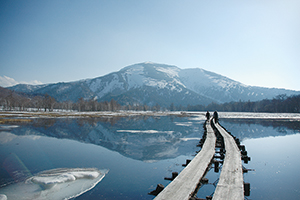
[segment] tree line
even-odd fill
[[[158,104],[151,106],[135,103],[128,103],[125,105],[121,105],[113,99],[106,101],[100,102],[96,99],[88,99],[79,98],[76,102],[68,101],[58,102],[48,94],[29,97],[25,95],[22,95],[10,90],[4,91],[6,92],[0,91],[0,105],[3,110],[17,110],[21,111],[30,110],[44,111],[63,110],[70,110],[82,112],[85,111],[112,111],[125,110],[148,111],[159,111],[163,110],[178,111],[203,111],[212,110],[232,112],[270,112],[293,113],[300,113],[300,95],[289,96],[283,95],[279,95],[272,99],[266,99],[259,101],[243,101],[224,103],[222,104],[212,103],[206,106],[204,105],[191,105],[183,106],[181,105],[177,106],[173,103],[167,108],[162,107]]]
[[[106,102],[99,102],[96,100],[87,100],[80,98],[77,102],[67,101],[59,102],[54,98],[47,94],[35,96],[30,98],[25,96],[19,95],[13,92],[9,92],[11,93],[5,97],[0,98],[0,103],[2,107],[2,110],[13,110],[24,111],[29,110],[44,111],[63,110],[89,111],[118,111],[121,107],[113,98],[110,102],[104,101]]]
[[[13,91],[6,92],[4,93],[0,91],[0,105],[2,108],[2,110],[6,110],[13,111],[11,110],[23,111],[33,111],[31,110],[40,111],[50,111],[58,110],[77,111],[81,112],[86,111],[110,111],[127,110],[146,111],[150,110],[155,111],[159,111],[162,109],[158,103],[154,106],[150,106],[136,103],[129,103],[125,105],[121,105],[113,99],[109,100],[111,101],[106,101],[100,102],[96,99],[91,99],[87,100],[83,98],[79,98],[76,102],[71,101],[67,101],[59,102],[54,98],[47,94],[43,95],[38,95],[30,97],[25,95],[21,95]]]
[[[224,103],[222,104],[212,103],[206,106],[200,105],[188,105],[187,108],[188,111],[201,111],[214,110],[230,112],[260,112],[283,113],[299,113],[300,111],[300,95],[286,96],[288,95],[282,94],[284,95],[279,95],[272,99],[266,99],[259,101],[243,101]]]

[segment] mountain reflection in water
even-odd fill
[[[174,158],[180,155],[185,155],[191,152],[191,148],[185,144],[188,142],[195,144],[196,140],[200,140],[203,132],[202,124],[205,120],[189,122],[188,123],[186,118],[175,117],[176,119],[169,117],[124,117],[122,118],[107,118],[75,119],[35,119],[32,123],[21,126],[12,130],[12,133],[19,135],[37,135],[76,140],[81,142],[95,144],[117,152],[123,155],[134,159],[146,161],[149,160],[158,160],[170,158]],[[181,145],[184,141],[185,145]]]
[[[70,118],[60,119],[36,119],[31,123],[12,129],[12,133],[19,135],[37,135],[76,140],[81,142],[95,144],[117,152],[127,157],[143,161],[152,160],[159,160],[163,159],[174,158],[180,155],[186,155],[192,151],[185,142],[191,142],[194,144],[197,139],[202,137],[203,131],[202,125],[205,120],[190,120],[184,117],[162,117],[136,116],[134,117],[87,118],[68,119]],[[299,121],[279,120],[243,119],[228,119],[224,118],[219,121],[227,130],[231,132],[242,141],[243,139],[258,138],[273,136],[282,136],[300,131],[300,125]],[[183,141],[186,144],[182,145]],[[190,140],[185,138],[192,138]],[[286,130],[292,130],[287,132]]]

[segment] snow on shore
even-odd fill
[[[281,120],[279,119],[286,120],[291,120],[300,121],[300,113],[264,113],[246,112],[220,112],[219,114],[219,118],[229,118],[248,119],[276,119]]]
[[[97,117],[119,117],[142,116],[154,116],[152,117],[169,116],[193,117],[193,120],[206,120],[205,114],[206,112],[179,111],[114,111],[116,112],[108,111],[82,112],[74,111],[63,111],[43,112],[13,111],[0,111],[0,116],[8,117],[29,118],[54,118],[58,117],[65,118],[65,117],[72,118]],[[268,113],[246,112],[219,112],[219,118],[228,118],[251,119],[283,119],[300,121],[300,113]],[[181,126],[188,126],[188,124],[181,124]],[[213,113],[213,111],[210,111],[211,116]]]
[[[8,117],[18,117],[23,118],[21,117],[33,118],[38,117],[45,118],[66,117],[77,117],[75,118],[84,117],[116,117],[137,116],[167,116],[169,115],[184,116],[188,115],[187,112],[175,111],[177,112],[164,111],[160,111],[156,112],[152,111],[114,111],[116,112],[108,111],[83,112],[73,111],[62,111],[44,112],[40,111],[36,112],[24,111],[1,111],[0,115]]]

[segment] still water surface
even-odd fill
[[[1,176],[0,183],[0,194],[12,188],[24,193],[24,185],[20,184],[29,177],[37,174],[42,171],[60,168],[95,168],[108,171],[104,178],[92,189],[75,198],[78,199],[151,199],[155,198],[147,193],[155,189],[156,185],[160,183],[166,186],[169,182],[163,177],[170,177],[173,171],[181,172],[186,159],[191,159],[199,149],[196,145],[202,136],[203,130],[204,116],[200,115],[192,117],[135,117],[91,119],[36,119],[31,123],[14,126],[2,125],[0,129],[0,172]],[[224,118],[219,121],[226,129],[239,138],[246,147],[251,160],[248,164],[243,164],[246,168],[255,169],[244,175],[244,180],[251,184],[251,192],[248,199],[300,199],[300,174],[297,169],[300,163],[298,152],[300,137],[300,128],[299,121],[286,119],[277,120],[273,119],[250,119]],[[215,190],[213,185],[206,185],[198,192],[198,197],[204,198]],[[211,170],[208,174],[209,182],[213,183],[219,176]]]

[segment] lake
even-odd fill
[[[191,159],[200,148],[196,147],[203,133],[204,113],[195,113],[187,117],[165,116],[139,116],[117,117],[87,118],[34,118],[32,122],[25,123],[0,125],[0,175],[0,194],[12,195],[19,192],[21,197],[25,199],[37,197],[37,191],[42,191],[45,199],[49,199],[52,194],[56,194],[55,198],[67,198],[63,194],[78,199],[154,199],[153,195],[147,195],[160,183],[166,186],[170,182],[163,177],[171,177],[173,171],[179,172],[183,169],[182,165],[187,159]],[[300,174],[297,169],[300,163],[297,146],[300,141],[300,114],[220,113],[220,124],[241,140],[241,143],[245,145],[251,160],[248,164],[243,164],[246,168],[254,170],[244,174],[244,181],[250,183],[251,189],[249,199],[300,199]],[[200,188],[197,196],[203,198],[213,193],[215,185],[209,184]],[[219,174],[212,169],[207,175],[210,183],[217,181]],[[36,184],[31,183],[30,190],[27,182],[43,177],[39,189],[33,188]],[[80,171],[81,175],[75,182],[72,178],[77,176]],[[85,188],[79,188],[83,181],[86,186]],[[45,193],[48,187],[51,194]],[[98,178],[90,177],[96,173]],[[59,174],[54,180],[51,176]],[[62,185],[59,191],[57,185]]]

